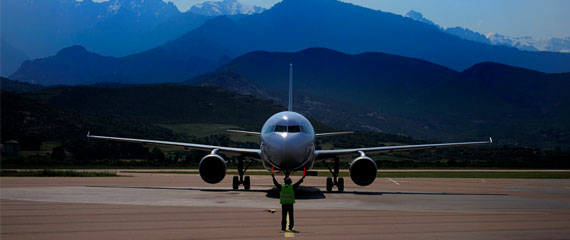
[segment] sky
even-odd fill
[[[371,8],[403,15],[412,9],[422,13],[428,19],[443,27],[462,26],[478,32],[485,33],[494,32],[513,37],[531,36],[537,38],[564,37],[570,37],[570,0],[428,0],[344,0],[344,1]]]
[[[445,28],[458,26],[465,27],[484,34],[493,32],[512,37],[518,37],[529,36],[540,39],[555,37],[570,37],[570,0],[341,0],[373,9],[404,15],[411,9],[422,13],[424,17]],[[163,0],[172,2],[182,11],[186,11],[193,5],[201,3],[206,0]],[[281,0],[239,0],[248,4],[269,8]]]

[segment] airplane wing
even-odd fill
[[[261,153],[260,149],[255,149],[239,148],[218,146],[188,143],[175,142],[155,140],[138,139],[102,136],[91,135],[89,131],[86,138],[97,139],[115,141],[135,143],[139,143],[144,145],[147,144],[157,145],[170,146],[180,147],[188,150],[191,149],[196,150],[211,151],[217,149],[219,153],[222,153],[230,155],[242,155],[249,156],[255,158],[260,158]]]
[[[488,141],[472,142],[451,143],[429,144],[412,145],[394,146],[373,147],[365,148],[346,149],[330,150],[315,150],[316,159],[324,159],[343,156],[347,156],[360,155],[362,151],[362,153],[373,153],[388,152],[401,151],[423,149],[431,149],[449,147],[467,146],[474,145],[490,144],[494,141],[490,137]]]

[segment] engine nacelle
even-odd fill
[[[351,162],[349,170],[352,181],[356,184],[361,186],[365,186],[369,185],[374,182],[377,174],[377,166],[375,162],[370,158],[364,155],[362,155]]]
[[[223,180],[226,174],[227,165],[225,160],[220,156],[214,153],[212,153],[202,158],[199,164],[199,172],[202,179],[206,182],[212,184],[218,183]]]

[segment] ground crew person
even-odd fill
[[[282,206],[282,213],[281,230],[286,231],[287,218],[287,214],[289,214],[289,230],[293,230],[294,225],[294,221],[293,204],[295,203],[294,190],[297,189],[302,182],[305,177],[305,175],[296,183],[291,186],[292,180],[288,177],[285,178],[285,184],[280,185],[277,181],[272,171],[272,176],[274,184],[280,191],[280,203]]]

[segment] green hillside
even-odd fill
[[[283,101],[287,100],[288,64],[294,63],[295,106],[297,111],[336,127],[402,134],[431,141],[465,141],[485,139],[491,136],[504,144],[519,146],[568,149],[570,145],[570,98],[567,92],[570,87],[570,73],[550,74],[489,62],[477,64],[460,73],[441,66],[421,60],[380,53],[346,54],[323,48],[314,48],[292,53],[276,52],[254,52],[238,57],[216,71],[220,75],[229,72],[240,75]],[[192,84],[207,82],[203,76],[187,81]]]
[[[22,151],[19,156],[2,156],[2,168],[89,167],[115,168],[144,167],[194,167],[205,153],[170,147],[159,147],[92,140],[88,141],[85,135],[89,130],[92,134],[199,143],[226,146],[257,148],[259,144],[258,138],[239,135],[230,135],[225,132],[226,128],[253,130],[258,129],[267,117],[284,108],[271,102],[229,92],[218,88],[169,85],[144,85],[140,86],[99,87],[54,87],[26,93],[1,92],[2,109],[1,135],[3,141],[16,140],[20,142]],[[499,144],[477,148],[461,148],[432,151],[427,150],[374,155],[380,168],[504,167],[511,168],[568,168],[568,152],[503,146]],[[426,143],[406,136],[359,131],[351,135],[321,138],[317,142],[317,148],[325,149]],[[318,132],[334,131],[338,130],[320,122],[312,120]],[[342,168],[348,168],[349,159],[342,159]],[[321,163],[316,163],[316,167],[326,167]],[[235,164],[229,158],[231,167]],[[228,117],[228,112],[234,116]]]

